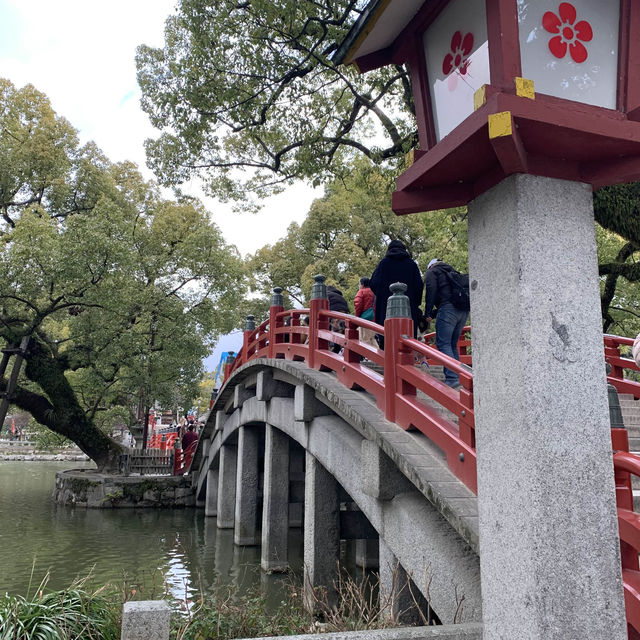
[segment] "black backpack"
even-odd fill
[[[469,284],[469,274],[462,274],[452,269],[444,271],[451,288],[451,302],[458,310],[469,311],[470,309]]]

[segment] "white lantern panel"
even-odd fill
[[[425,32],[423,39],[437,141],[441,140],[474,111],[474,94],[477,89],[490,82],[488,45],[485,0],[452,0]]]
[[[569,3],[556,0],[518,0],[519,39],[520,43],[523,77],[534,81],[536,92],[612,109],[616,108],[618,65],[620,4],[617,0],[573,0]]]

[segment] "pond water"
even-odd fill
[[[238,547],[233,544],[233,530],[217,530],[215,518],[206,518],[203,510],[190,509],[160,510],[148,509],[94,510],[55,505],[52,498],[55,472],[83,465],[66,462],[0,462],[0,594],[25,595],[34,593],[45,574],[50,573],[48,588],[57,589],[68,587],[75,578],[91,575],[90,584],[97,586],[108,582],[148,598],[161,597],[165,590],[178,600],[193,600],[200,588],[209,589],[218,584],[234,584],[242,591],[258,585],[273,605],[281,600],[290,578],[260,572],[260,547]],[[293,571],[299,575],[302,569],[302,530],[290,529],[289,560]]]

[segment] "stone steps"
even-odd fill
[[[640,451],[640,400],[635,400],[631,394],[619,394],[619,399],[624,423],[628,432],[630,451]],[[640,489],[640,479],[634,481],[634,485],[637,483]]]

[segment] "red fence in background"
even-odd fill
[[[147,444],[147,449],[153,449],[168,450],[172,449],[179,435],[175,432],[169,432],[171,433],[159,434],[155,434],[150,437]]]

